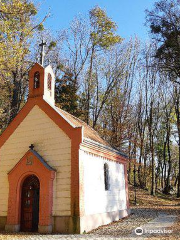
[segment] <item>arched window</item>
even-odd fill
[[[109,190],[110,188],[110,182],[109,171],[109,167],[107,163],[105,163],[104,166],[104,178],[105,190]]]
[[[48,75],[48,79],[47,84],[48,90],[51,90],[52,84],[52,77],[50,73]]]
[[[34,88],[36,89],[40,87],[40,73],[38,71],[34,73]]]

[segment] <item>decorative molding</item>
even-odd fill
[[[124,157],[123,156],[108,150],[109,149],[104,149],[100,148],[97,146],[87,142],[84,142],[80,144],[80,150],[84,150],[83,151],[92,155],[93,153],[96,157],[97,156],[110,160],[108,161],[114,161],[122,164],[126,164],[128,163],[128,159]]]
[[[31,155],[29,156],[28,156],[26,161],[26,165],[33,165],[33,156]]]

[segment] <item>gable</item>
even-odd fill
[[[63,130],[58,127],[36,104],[29,113],[19,125],[0,149],[0,158],[2,162],[2,157],[5,153],[6,157],[6,161],[11,160],[10,156],[12,151],[13,154],[19,154],[15,157],[19,160],[26,152],[31,144],[34,144],[36,151],[44,158],[44,151],[53,152],[57,147],[58,149],[57,143],[63,146],[67,144],[70,146],[71,142],[70,138],[65,134]],[[45,160],[48,160],[46,156],[45,155]]]
[[[79,145],[82,141],[82,127],[74,127],[50,105],[44,100],[41,98],[29,98],[26,104],[25,105],[17,115],[0,136],[0,149],[9,137],[13,134],[16,129],[26,117],[32,109],[33,107],[37,105],[52,121],[68,135],[70,139],[74,139]]]
[[[57,171],[56,177],[56,181],[54,187],[54,196],[56,196],[56,191],[61,192],[61,195],[57,197],[54,201],[53,209],[54,213],[60,214],[62,204],[59,203],[66,201],[66,205],[64,208],[64,214],[68,214],[70,211],[70,200],[64,198],[63,192],[64,193],[70,192],[71,185],[70,181],[71,171],[71,140],[67,134],[38,106],[36,104],[30,111],[27,115],[20,123],[14,131],[5,142],[0,149],[0,215],[5,216],[7,212],[8,192],[9,187],[8,182],[8,172],[15,166],[28,150],[30,145],[34,143],[35,149],[43,158],[48,164],[50,166]],[[65,182],[64,179],[68,179]]]
[[[53,171],[54,173],[54,169],[50,166],[47,163],[35,150],[31,149],[29,149],[26,153],[15,166],[11,170],[8,174],[10,176],[15,175],[18,173],[19,175],[19,168],[23,169],[22,170],[22,174],[23,174],[27,171],[28,172],[32,171],[32,165],[35,170],[34,171],[35,173],[36,171],[38,176],[38,171],[39,172],[44,172],[44,174],[49,171]],[[26,167],[26,171],[25,169]]]

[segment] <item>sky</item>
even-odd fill
[[[132,36],[136,35],[142,40],[148,40],[148,28],[144,26],[145,22],[145,9],[152,9],[154,4],[155,0],[36,0],[40,3],[38,7],[39,9],[39,14],[38,16],[39,20],[43,18],[43,16],[49,12],[51,14],[50,18],[46,20],[45,27],[51,29],[55,34],[57,30],[58,31],[69,27],[70,23],[76,15],[80,14],[87,15],[90,9],[97,5],[102,8],[106,10],[108,16],[117,24],[118,28],[118,33],[122,38],[128,39]]]

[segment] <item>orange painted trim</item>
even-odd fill
[[[40,93],[35,96],[34,93],[32,93],[26,104],[10,124],[0,137],[0,149],[11,135],[17,128],[24,119],[32,109],[35,105],[39,106],[41,110],[42,110],[66,133],[71,140],[71,216],[80,216],[83,212],[83,208],[80,209],[80,197],[81,199],[80,193],[81,183],[79,171],[80,166],[79,165],[79,149],[87,151],[99,156],[105,157],[113,161],[121,163],[126,163],[127,159],[110,151],[99,149],[92,146],[82,144],[82,127],[78,128],[74,128],[58,113],[44,100]],[[32,85],[32,77],[34,72],[37,70],[45,71],[44,70],[41,65],[37,65],[30,73],[31,83]]]
[[[38,97],[34,98],[29,98],[26,104],[25,105],[14,119],[5,130],[0,137],[0,149],[3,145],[13,133],[17,128],[32,109],[35,105],[36,105],[48,115],[54,122],[56,124],[66,133],[71,140],[71,215],[74,216],[78,216],[80,215],[79,208],[79,146],[82,141],[82,128],[74,128],[60,115],[41,97]]]
[[[25,105],[1,135],[0,138],[0,149],[3,145],[9,138],[29,113],[35,105],[39,106],[41,110],[43,110],[54,122],[60,128],[64,131],[71,140],[71,216],[80,216],[80,209],[79,205],[80,197],[80,192],[79,187],[80,189],[79,172],[79,146],[82,141],[82,127],[78,128],[74,128],[58,113],[43,99],[44,89],[45,70],[40,64],[35,64],[32,68],[29,73],[29,97],[27,102]],[[33,89],[34,81],[34,74],[38,70],[40,73],[40,89]],[[10,201],[14,201],[13,200],[10,196]],[[10,192],[12,188],[10,183]],[[11,178],[11,174],[9,174],[9,178]],[[12,181],[12,186],[14,186],[13,183]],[[8,204],[11,205],[13,204]],[[16,221],[17,223],[17,218]]]
[[[44,84],[45,74],[45,70],[40,64],[36,63],[31,69],[29,72],[29,98],[35,98],[33,97],[43,96],[44,94]],[[37,73],[37,70],[40,74],[40,86],[41,87],[34,89],[34,75],[36,71]]]
[[[86,216],[85,215],[85,194],[84,189],[85,191],[84,186],[84,163],[83,159],[80,158],[79,161],[80,162],[79,171],[80,185],[79,183],[80,187],[80,217]]]
[[[59,127],[68,135],[70,139],[75,136],[75,137],[78,142],[82,141],[82,136],[80,135],[74,135],[73,130],[76,131],[77,128],[74,128],[60,115],[41,97],[37,97],[35,98],[30,98],[25,105],[13,120],[1,135],[0,138],[0,147],[4,146],[3,145],[7,140],[13,133],[20,124],[32,109],[35,105],[39,106],[41,110],[43,110]]]
[[[32,108],[36,105],[40,107],[70,138],[75,137],[76,141],[82,141],[82,134],[77,136],[73,133],[74,128],[58,113],[44,100],[43,101],[44,87],[45,70],[40,64],[36,63],[29,72],[29,97],[27,102],[25,105],[13,120],[2,134],[1,133],[0,140],[0,148],[10,136],[20,124],[28,114]],[[39,89],[34,89],[34,73],[37,71],[41,72],[40,73],[40,84],[41,84]]]
[[[79,146],[82,141],[82,127],[76,128],[74,128],[63,118],[47,103],[42,99],[39,99],[37,104],[60,128],[68,135],[71,140],[71,216],[79,216],[80,214],[80,208],[79,206],[80,196],[79,187],[80,189],[79,174]]]
[[[8,211],[7,218],[7,225],[20,225],[21,217],[21,197],[22,185],[25,179],[29,176],[33,174],[39,179],[40,183],[40,192],[39,225],[42,226],[52,225],[52,217],[53,195],[53,181],[55,177],[55,171],[47,169],[35,155],[29,150],[18,163],[8,175],[9,185]],[[32,157],[32,165],[27,165],[27,158]]]
[[[82,140],[82,129],[81,127],[75,128],[70,125],[63,117],[44,100],[41,97],[36,103],[36,105],[40,107],[40,109],[44,111],[55,123],[57,125],[66,133],[71,140],[74,138],[77,143],[80,144]],[[29,99],[29,101],[33,101],[36,99]],[[78,131],[81,134],[77,134]],[[80,130],[77,130],[78,129]]]
[[[20,111],[18,114],[8,126],[0,136],[0,149],[3,145],[13,133],[20,124],[28,114],[34,106],[35,105],[31,102],[27,102],[24,106]]]
[[[74,216],[80,216],[80,183],[79,164],[79,146],[82,140],[82,128],[76,128],[73,132],[72,140],[71,145],[71,215]]]

